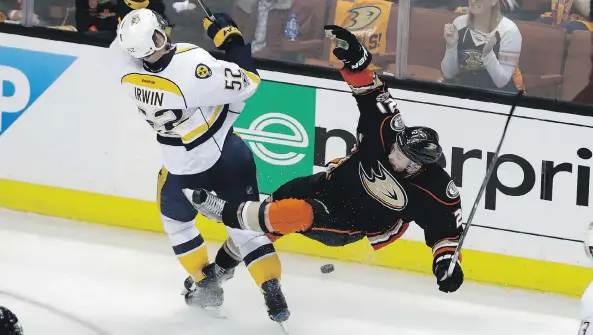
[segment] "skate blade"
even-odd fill
[[[277,322],[280,326],[285,334],[289,334],[288,329],[287,321],[290,316],[290,312],[288,311],[284,312],[281,312],[275,315],[275,318],[274,316],[273,321]]]
[[[226,319],[227,315],[226,311],[222,306],[218,307],[213,307],[207,306],[209,307],[202,307],[200,308],[204,313],[205,314],[211,317],[218,319]]]
[[[217,319],[226,319],[227,315],[226,311],[222,306],[216,307],[209,306],[205,307],[193,305],[188,306],[192,309],[198,310],[203,314],[209,317]]]
[[[284,333],[284,334],[288,335],[289,334],[288,327],[286,321],[282,321],[284,322],[278,322],[278,323],[282,329]]]

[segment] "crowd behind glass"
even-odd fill
[[[340,64],[331,53],[331,41],[324,38],[323,25],[336,23],[355,33],[374,55],[373,67],[377,70],[409,78],[511,92],[523,89],[528,95],[593,104],[592,38],[593,24],[589,15],[589,0],[408,0],[400,5],[399,1],[374,0],[205,0],[214,12],[226,12],[232,16],[245,36],[246,40],[251,42],[254,57],[336,68]],[[170,21],[173,40],[194,43],[207,49],[214,48],[201,27],[202,10],[195,3],[181,0],[0,0],[0,22],[42,26],[54,29],[71,30],[113,40],[119,18],[134,8],[148,7],[164,15]],[[396,67],[398,31],[407,30],[408,41],[405,52],[400,53],[400,61],[404,66]],[[410,25],[397,24],[401,18],[400,9],[410,13],[405,17]],[[25,21],[24,6],[29,6],[33,9]],[[406,62],[401,61],[403,54]]]

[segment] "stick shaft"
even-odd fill
[[[467,235],[478,206],[498,160],[500,151],[504,141],[510,121],[513,115],[520,98],[523,94],[522,90],[516,94],[510,111],[506,120],[504,128],[497,148],[491,163],[490,164],[485,177],[479,190],[478,194],[468,218],[466,225],[460,237],[458,245],[453,256],[446,275],[449,278],[452,274],[457,262],[465,239]]]
[[[208,18],[212,21],[216,20],[213,14],[209,8],[203,1],[204,0],[197,0],[198,3],[202,8]]]

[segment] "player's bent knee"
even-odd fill
[[[271,231],[285,235],[286,234],[306,231],[310,229],[313,223],[313,208],[308,202],[298,199],[282,199],[284,200],[275,201],[267,205],[266,218],[266,223],[269,223]]]
[[[165,232],[169,235],[171,235],[179,233],[189,229],[195,229],[195,220],[191,220],[186,222],[182,222],[177,220],[175,220],[161,214],[161,220],[163,224],[163,228]]]

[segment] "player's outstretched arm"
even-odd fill
[[[227,13],[214,13],[215,20],[213,21],[206,17],[203,20],[203,25],[208,35],[213,41],[216,47],[221,50],[225,51],[227,61],[235,63],[245,70],[257,75],[258,75],[251,53],[251,49],[250,44],[245,44],[242,34],[233,19]]]
[[[382,115],[399,113],[396,102],[389,92],[387,87],[379,78],[375,73],[368,68],[372,60],[372,55],[368,51],[352,33],[341,27],[333,25],[327,25],[324,27],[327,36],[336,39],[336,46],[332,51],[335,56],[345,64],[340,72],[342,76],[351,89],[355,98],[358,103],[360,112],[364,114],[378,114]]]
[[[371,63],[372,59],[372,55],[360,42],[357,37],[347,30],[339,26],[333,25],[324,26],[326,36],[336,40],[336,47],[331,51],[344,65],[340,72],[345,80],[352,90],[355,96],[368,94],[374,91],[379,91],[384,85],[374,73],[367,68]]]
[[[344,63],[344,67],[340,71],[342,76],[351,89],[357,102],[359,111],[361,115],[357,132],[365,136],[369,133],[376,134],[384,120],[389,117],[393,117],[397,122],[397,126],[402,128],[406,126],[400,116],[394,116],[399,114],[396,101],[389,92],[387,87],[379,78],[375,73],[368,68],[372,60],[372,56],[368,51],[352,33],[341,27],[333,25],[325,25],[325,30],[326,36],[336,39],[336,46],[332,51],[335,56]]]

